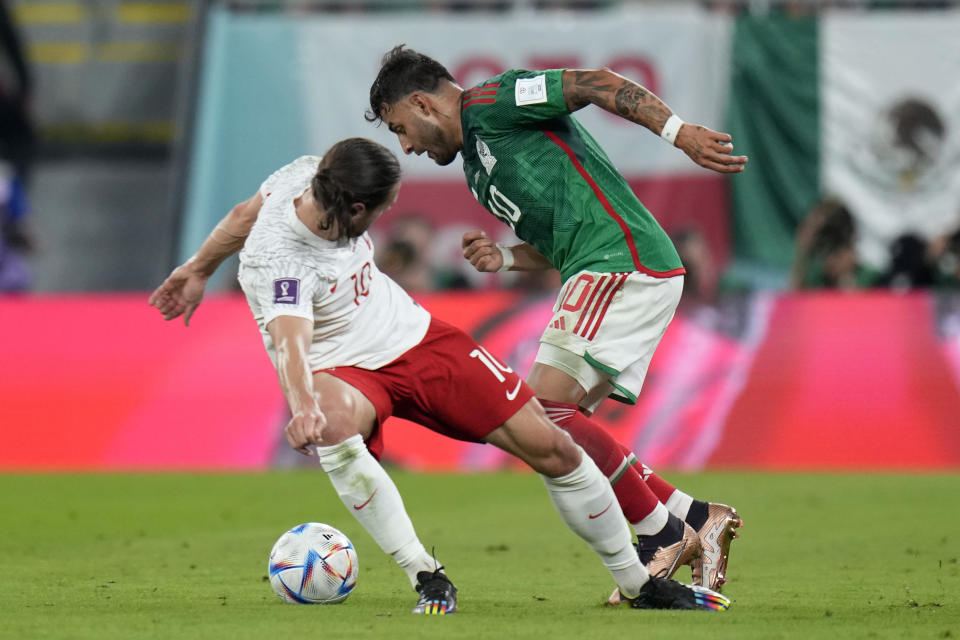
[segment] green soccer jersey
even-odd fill
[[[609,273],[638,271],[661,278],[685,273],[671,239],[639,200],[595,140],[568,111],[561,89],[561,70],[535,71],[509,70],[465,91],[462,98],[463,160],[468,187],[484,207],[513,228],[517,236],[534,247],[559,269],[564,280],[582,270]]]

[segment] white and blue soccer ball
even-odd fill
[[[291,529],[283,534],[277,541],[271,551],[268,564],[269,578],[274,592],[287,603],[304,604],[332,604],[344,601],[356,586],[359,568],[357,554],[350,540],[338,529],[322,523],[305,523]]]

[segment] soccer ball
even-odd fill
[[[350,540],[336,528],[320,523],[305,523],[291,529],[280,537],[271,550],[268,566],[269,578],[274,592],[287,603],[312,604],[329,604],[343,602],[356,586],[359,568],[357,554]]]

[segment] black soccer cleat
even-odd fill
[[[701,586],[691,586],[667,579],[650,576],[649,580],[641,589],[639,595],[635,598],[628,600],[632,608],[643,609],[672,609],[718,611],[726,611],[730,604],[730,600],[721,594],[717,592]]]
[[[455,613],[457,606],[457,589],[442,571],[443,566],[432,572],[422,571],[417,573],[417,584],[416,589],[420,594],[416,605],[411,613],[429,615],[447,615]]]

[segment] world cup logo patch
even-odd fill
[[[293,278],[286,278],[284,279],[278,279],[274,281],[274,287],[275,291],[274,304],[298,304],[299,279]]]

